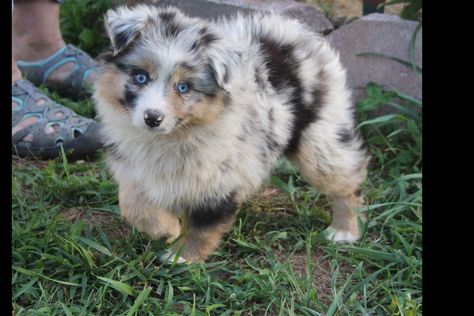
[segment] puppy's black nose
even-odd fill
[[[159,126],[163,120],[165,116],[161,112],[154,110],[146,110],[144,114],[144,120],[147,125],[153,128]]]

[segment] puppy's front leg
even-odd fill
[[[137,186],[130,184],[121,184],[119,186],[119,204],[122,216],[139,231],[147,234],[153,239],[158,239],[162,237],[168,237],[167,240],[168,243],[172,241],[178,237],[180,233],[180,227],[178,218],[175,214],[167,210],[155,206],[150,203],[144,195],[144,194],[137,189]]]
[[[234,221],[238,207],[233,195],[219,199],[209,199],[200,205],[190,209],[184,214],[183,229],[184,233],[183,237],[172,246],[173,253],[181,255],[187,262],[203,262],[218,246],[223,234],[230,230]]]

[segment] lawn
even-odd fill
[[[306,183],[288,161],[282,160],[274,172],[270,184],[241,208],[234,228],[224,239],[218,251],[204,264],[180,265],[162,265],[157,259],[165,250],[164,241],[152,241],[120,219],[117,196],[117,186],[107,170],[102,152],[89,160],[69,161],[64,157],[49,161],[38,161],[13,158],[12,201],[12,302],[16,315],[422,315],[422,217],[421,102],[399,93],[383,90],[373,83],[366,87],[368,98],[357,105],[359,128],[372,155],[368,179],[364,188],[369,219],[360,242],[351,245],[330,243],[324,239],[324,230],[330,222],[329,204],[327,199]],[[76,103],[60,98],[52,91],[48,94],[83,115],[94,117],[93,103],[89,100]],[[74,43],[95,54],[86,43],[92,41],[95,50],[104,40],[99,34],[87,33]],[[62,24],[68,41],[73,41],[74,26],[72,18]],[[96,7],[88,7],[90,17],[104,8],[105,1],[96,1]],[[72,10],[69,3],[62,10],[65,17],[84,15]],[[380,111],[382,106],[391,112]],[[85,5],[90,1],[78,1]]]

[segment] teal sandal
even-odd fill
[[[86,80],[92,71],[96,71],[97,63],[88,55],[83,51],[72,45],[67,45],[59,50],[49,57],[42,60],[31,62],[17,60],[17,65],[24,77],[37,86],[45,83],[50,87],[56,89],[61,96],[70,98],[76,100],[86,98],[91,96],[91,88]],[[67,78],[63,82],[53,84],[47,80],[50,74],[63,65],[71,62],[75,63],[75,67]]]
[[[71,110],[53,101],[45,95],[30,82],[25,80],[17,80],[12,87],[12,101],[18,105],[12,110],[12,129],[23,121],[33,117],[38,118],[35,122],[21,129],[12,135],[12,153],[21,157],[30,156],[34,156],[38,158],[47,159],[56,157],[60,154],[62,145],[66,153],[75,157],[83,156],[94,152],[103,146],[99,136],[99,131],[98,124],[94,120],[82,117],[78,115]],[[30,138],[29,135],[32,136],[32,140],[26,140]],[[39,101],[43,104],[38,105]]]

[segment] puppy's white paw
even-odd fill
[[[325,232],[325,236],[327,240],[339,242],[346,242],[353,243],[357,242],[359,238],[359,234],[356,233],[350,230],[345,230],[337,229],[330,227],[329,226]]]
[[[182,257],[181,256],[177,257],[177,255],[173,252],[171,250],[167,250],[166,253],[160,256],[160,261],[163,263],[172,264],[176,262],[177,263],[186,263],[187,261]]]

